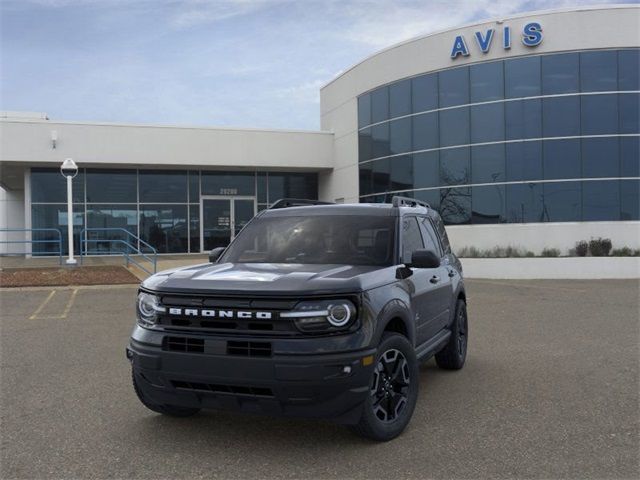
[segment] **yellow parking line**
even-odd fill
[[[66,306],[65,309],[62,314],[59,318],[66,318],[73,304],[75,299],[78,292],[78,289],[74,289]]]
[[[37,309],[28,319],[32,320],[36,319],[38,315],[52,298],[55,294],[57,290],[52,290],[42,303]]]

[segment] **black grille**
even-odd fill
[[[164,350],[173,351],[197,353],[204,353],[204,339],[199,339],[183,337],[165,337],[163,341],[164,342],[163,346]]]
[[[230,355],[256,357],[270,357],[272,352],[271,343],[265,342],[232,341],[227,341],[227,353]]]
[[[239,395],[243,395],[267,397],[274,397],[273,393],[271,389],[263,387],[210,384],[184,381],[172,380],[171,383],[175,389],[190,390],[217,393],[225,393]]]

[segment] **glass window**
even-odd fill
[[[200,202],[200,184],[199,171],[189,171],[189,202]]]
[[[415,113],[438,109],[438,78],[437,74],[429,74],[416,77],[411,80],[412,84],[412,112]]]
[[[617,91],[617,52],[613,51],[593,51],[591,52],[584,52],[580,53],[581,87],[581,91],[585,92],[600,91]]]
[[[496,62],[483,63],[470,66],[470,98],[472,103],[495,100],[504,99],[504,89],[503,62],[498,61]]]
[[[472,187],[472,214],[471,223],[476,224],[488,224],[503,223],[505,220],[505,185],[492,185],[490,186]]]
[[[31,171],[31,201],[35,203],[39,202],[58,203],[67,203],[66,178],[62,176],[59,169],[45,169],[33,168]],[[83,169],[79,169],[78,174],[72,179],[72,201],[75,203],[84,203],[84,174]]]
[[[581,177],[580,144],[580,139],[571,139],[567,140],[549,140],[544,142],[543,153],[543,164],[544,178],[548,180],[551,179],[572,179]]]
[[[438,117],[438,112],[432,112],[432,113],[417,115],[412,117],[413,139],[413,150],[421,150],[438,148],[439,144]]]
[[[409,190],[413,188],[413,163],[411,155],[404,155],[402,156],[391,158],[391,191],[405,190]]]
[[[190,234],[190,228],[187,219],[187,205],[156,205],[148,206],[141,206],[140,215],[140,234],[142,239],[150,244],[160,253],[179,253],[188,252],[188,237]]]
[[[389,107],[390,111],[390,118],[407,115],[411,113],[411,82],[409,79],[401,81],[392,84],[389,88],[389,99],[390,103]]]
[[[429,190],[422,190],[413,192],[412,198],[426,202],[432,208],[439,211],[440,207],[440,193],[439,189],[433,189]]]
[[[588,138],[582,139],[582,177],[618,177],[620,172],[618,148],[619,140],[617,137],[607,137],[603,138]]]
[[[617,95],[619,99],[620,115],[620,124],[619,133],[628,134],[636,134],[640,132],[640,123],[639,119],[640,115],[640,95],[636,94],[632,94],[621,94]]]
[[[100,239],[100,241],[92,242],[87,243],[89,251],[98,254],[105,254],[123,252],[128,248],[126,244],[133,244],[134,249],[138,246],[133,243],[133,238],[124,231],[127,231],[138,237],[138,217],[137,207],[134,203],[130,205],[87,205],[87,228],[93,228],[110,229],[105,231],[89,232],[87,235],[88,239]]]
[[[507,140],[534,138],[542,138],[542,103],[541,99],[526,100],[505,102],[505,120],[506,130],[505,134]]]
[[[586,95],[581,97],[581,122],[582,134],[586,135],[605,134],[618,133],[618,100],[617,95]]]
[[[259,172],[256,177],[257,199],[258,203],[268,203],[267,192],[267,172]]]
[[[190,247],[190,253],[196,253],[200,252],[200,223],[199,225],[200,217],[200,204],[190,204],[189,207],[189,225]]]
[[[620,219],[620,200],[619,181],[614,180],[608,181],[589,181],[583,182],[583,221],[614,221]]]
[[[432,251],[440,257],[443,255],[442,251],[435,232],[431,223],[427,217],[419,217],[419,223],[421,230],[423,240],[424,244],[424,248]]]
[[[390,141],[390,154],[406,153],[412,150],[412,143],[411,139],[412,135],[412,123],[410,117],[389,121]]]
[[[137,202],[137,174],[135,170],[95,170],[87,169],[86,191],[87,202],[96,203],[118,203]]]
[[[581,221],[581,182],[575,182],[553,182],[543,184],[543,221],[554,222]]]
[[[425,188],[439,186],[439,152],[434,151],[419,153],[413,155],[413,166],[414,178],[413,180],[415,188]]]
[[[53,231],[37,232],[33,232],[31,239],[37,242],[32,244],[32,253],[35,255],[58,255],[60,246],[57,240],[62,239],[62,255],[68,255],[68,237],[67,232],[68,224],[67,205],[53,205],[33,204],[31,208],[31,216],[32,228],[50,228],[60,230],[60,236]],[[84,225],[84,205],[78,204],[73,204],[73,232],[74,252],[79,253],[80,249],[80,233]],[[9,252],[16,252],[22,246],[19,244],[7,244],[7,248]],[[90,250],[93,245],[89,245]],[[59,172],[56,173],[61,176]]]
[[[316,173],[269,173],[268,178],[269,203],[272,203],[279,199],[284,198],[309,199],[316,200],[318,197],[318,177]]]
[[[640,137],[620,137],[621,176],[625,177],[640,177]]]
[[[565,97],[547,98],[543,99],[543,133],[544,137],[574,136],[580,136],[580,98],[575,95],[570,97]]]
[[[369,125],[371,122],[371,100],[369,94],[365,94],[358,97],[358,124],[359,128]]]
[[[504,65],[505,73],[505,88],[506,98],[511,98],[535,96],[539,96],[541,91],[540,80],[540,57],[535,56],[516,59],[506,60]]]
[[[360,162],[368,160],[373,158],[373,145],[371,135],[371,128],[367,128],[362,130],[358,132],[359,146],[359,151],[358,153]]]
[[[390,190],[390,159],[383,159],[372,162],[372,169],[373,191],[374,193],[386,192]]]
[[[412,253],[416,250],[423,249],[424,245],[416,217],[406,217],[401,221],[403,222],[402,227],[403,227],[402,234],[402,259],[403,263],[410,263],[412,259]]]
[[[370,93],[371,99],[371,123],[375,123],[389,119],[389,91],[388,87],[382,87]]]
[[[618,89],[622,91],[631,90],[640,90],[640,49],[636,49],[632,50],[620,50],[618,53]]]
[[[504,140],[505,132],[504,103],[490,104],[478,105],[471,107],[471,143],[478,143]]]
[[[495,183],[505,181],[505,144],[498,144],[496,145],[491,145],[471,147],[471,183]]]
[[[543,95],[570,93],[579,92],[579,54],[575,53],[569,53],[567,54],[546,55],[541,57],[542,81],[542,91]]]
[[[640,181],[636,180],[621,180],[620,185],[621,211],[620,218],[622,220],[640,220]]]
[[[542,165],[542,142],[538,141],[526,142],[509,143],[505,145],[506,155],[506,181],[516,181],[539,180],[543,178]]]
[[[440,189],[440,214],[444,222],[451,225],[468,224],[471,219],[471,188],[446,188]]]
[[[439,123],[440,145],[441,147],[457,145],[465,145],[470,143],[470,130],[469,107],[463,107],[449,110],[444,110],[439,112]]]
[[[369,163],[361,164],[359,167],[359,195],[367,195],[373,193],[372,188],[372,164],[370,161]]]
[[[434,224],[444,250],[444,253],[451,253],[450,243],[442,218],[438,216],[433,219]]]
[[[390,155],[389,128],[389,123],[384,123],[371,127],[372,139],[372,158],[384,157]]]
[[[469,147],[442,150],[440,152],[440,185],[464,185],[470,183],[470,170]]]
[[[525,184],[510,184],[506,186],[507,221],[510,223],[522,223],[541,222],[543,217],[542,212],[542,185],[535,183],[527,183]]]
[[[164,202],[173,203],[183,203],[187,202],[187,172],[181,171],[151,171],[139,170],[139,201],[143,203],[145,202],[160,203]]]
[[[202,172],[201,179],[203,195],[255,195],[255,173],[217,172]]]
[[[465,104],[469,103],[469,74],[468,67],[456,68],[439,72],[439,108]]]

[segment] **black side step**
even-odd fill
[[[427,342],[423,344],[416,349],[416,356],[419,361],[426,360],[437,353],[448,341],[451,335],[451,330],[443,329],[431,339]]]

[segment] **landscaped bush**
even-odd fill
[[[611,256],[622,257],[636,256],[640,256],[640,250],[636,249],[634,250],[629,247],[621,247],[623,248],[613,249],[611,252]]]
[[[592,256],[600,257],[604,256],[608,256],[612,248],[612,244],[610,239],[601,237],[596,239],[591,239],[589,243],[589,250]]]
[[[544,248],[541,253],[542,258],[543,257],[559,257],[561,253],[559,249],[553,248]]]
[[[589,250],[589,243],[585,241],[577,241],[575,245],[575,253],[577,256],[584,257],[586,256]]]

